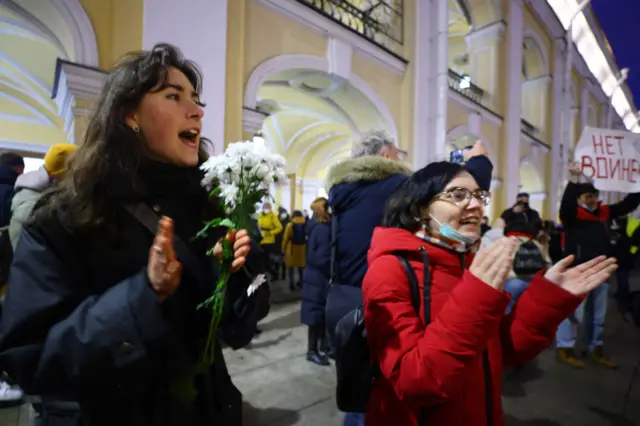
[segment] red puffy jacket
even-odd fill
[[[563,290],[538,274],[519,299],[511,314],[504,315],[510,296],[485,284],[465,269],[472,259],[472,255],[462,255],[430,244],[405,230],[390,228],[375,228],[368,257],[369,267],[363,283],[363,293],[367,336],[373,359],[378,363],[381,373],[374,382],[366,417],[366,426],[415,426],[422,407],[426,409],[428,426],[489,426],[503,426],[503,415],[501,401],[502,371],[504,365],[516,365],[534,358],[551,343],[559,323],[577,308],[582,299]],[[401,251],[413,266],[423,294],[423,266],[421,246],[428,252],[431,278],[431,322],[425,330],[423,319],[416,316],[411,302],[410,289],[403,267],[392,253]]]

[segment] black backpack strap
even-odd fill
[[[331,218],[331,240],[330,263],[330,274],[329,285],[337,281],[338,270],[337,259],[337,242],[338,220],[338,215],[334,214]]]
[[[424,267],[424,277],[423,282],[424,288],[423,299],[423,303],[425,327],[431,322],[431,278],[429,268],[429,261],[427,251],[422,247],[420,250]],[[417,316],[419,317],[420,303],[420,293],[417,278],[414,270],[407,259],[398,254],[395,254],[402,264],[408,279],[410,287],[412,303]],[[426,408],[421,408],[417,425],[418,426],[426,426],[427,412]]]
[[[425,326],[431,322],[431,277],[429,267],[429,261],[428,254],[425,248],[421,246],[420,251],[422,255],[422,259],[424,271],[423,282],[424,291],[423,298],[423,306],[424,312]]]
[[[405,271],[406,276],[407,276],[410,288],[412,305],[413,305],[415,313],[419,316],[420,306],[420,294],[417,277],[416,276],[412,266],[407,259],[398,254],[395,254],[395,257],[397,257],[401,263]]]
[[[200,284],[205,285],[207,284],[202,266],[199,260],[195,255],[178,235],[174,234],[174,249],[179,260],[190,273],[197,279]],[[157,213],[144,203],[137,203],[133,204],[123,204],[123,207],[153,235],[156,236],[158,224],[160,218]]]

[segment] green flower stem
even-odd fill
[[[218,280],[215,291],[215,297],[211,308],[212,312],[208,336],[203,353],[203,361],[211,365],[212,365],[215,359],[215,335],[222,318],[222,314],[226,292],[226,287],[230,274],[228,268],[224,267],[222,272]]]

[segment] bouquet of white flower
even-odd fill
[[[230,229],[250,229],[250,218],[256,211],[256,206],[266,194],[270,184],[286,179],[284,158],[268,150],[262,137],[257,136],[251,141],[244,141],[230,144],[223,155],[210,157],[200,168],[206,172],[201,184],[210,190],[211,197],[219,197],[227,217],[213,219],[206,223],[203,229],[198,233],[197,237],[206,237],[209,230],[221,226]],[[212,295],[197,308],[211,309],[212,315],[208,338],[204,350],[203,359],[211,364],[214,360],[215,334],[222,316],[227,282],[230,276],[230,269],[233,258],[232,244],[223,238],[221,242],[223,253],[221,264],[221,272]],[[264,275],[257,275],[247,290],[248,297],[265,281]]]

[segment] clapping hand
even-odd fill
[[[149,257],[147,269],[148,278],[152,288],[156,292],[158,300],[161,303],[168,297],[175,293],[181,281],[182,264],[178,261],[173,247],[174,233],[174,226],[173,221],[169,218],[164,216],[159,220],[157,233],[149,253]]]
[[[602,256],[596,258],[572,268],[568,269],[575,257],[572,255],[563,259],[550,268],[545,274],[545,278],[557,285],[561,288],[577,296],[584,296],[605,282],[614,273],[618,266],[615,258],[609,258]]]
[[[569,164],[569,173],[573,176],[579,176],[582,174],[582,170],[580,164],[576,162],[573,162]]]
[[[518,242],[516,238],[512,237],[503,237],[485,248],[479,250],[474,259],[469,269],[473,275],[485,283],[498,290],[503,290],[505,282],[512,268],[513,258],[518,247]]]

